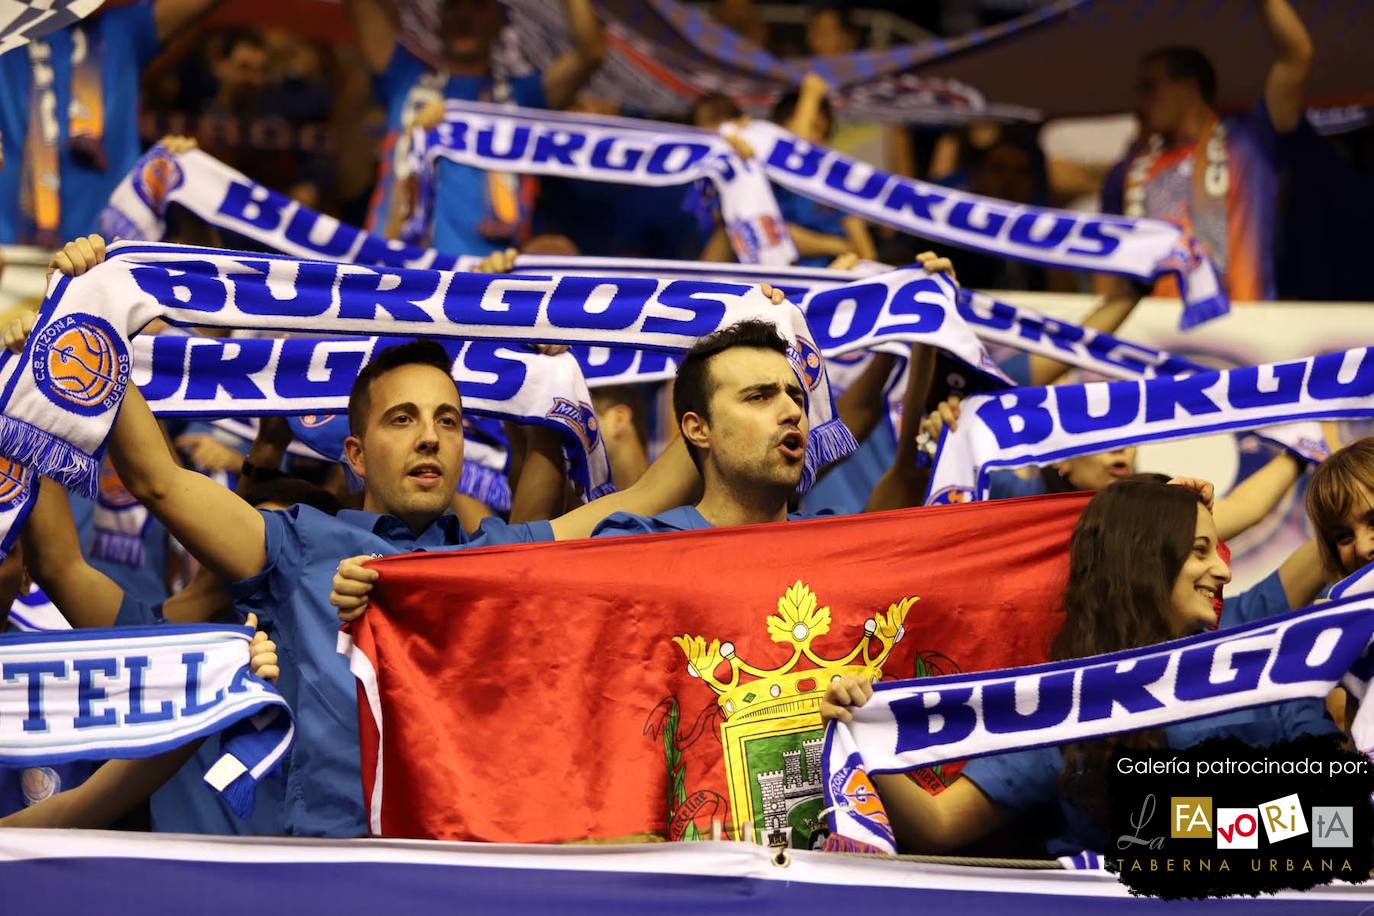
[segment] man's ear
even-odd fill
[[[366,475],[362,440],[358,437],[350,435],[344,439],[344,457],[348,466],[358,478],[365,479]]]
[[[681,420],[680,427],[683,436],[686,442],[700,449],[709,449],[710,436],[709,421],[699,414],[689,411],[684,414]]]
[[[632,426],[633,419],[631,409],[625,404],[615,404],[610,407],[600,421],[603,429],[603,435],[608,438],[617,438]]]

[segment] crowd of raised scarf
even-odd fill
[[[1255,361],[1198,359],[1189,336],[1253,326],[1250,298],[1275,299],[1280,157],[1303,123],[1303,88],[1316,51],[1285,0],[1259,3],[1276,59],[1254,112],[1219,116],[1214,73],[1199,52],[1171,47],[1141,61],[1140,139],[1106,179],[1100,212],[1056,207],[1049,193],[999,197],[997,155],[1016,156],[1011,127],[967,163],[975,179],[940,183],[834,140],[843,117],[875,121],[889,98],[912,118],[1015,116],[965,86],[879,78],[900,56],[859,58],[844,5],[809,9],[807,35],[820,64],[803,68],[732,48],[701,12],[669,3],[560,4],[350,1],[328,13],[355,35],[350,59],[386,113],[374,180],[349,208],[299,149],[280,178],[259,159],[175,134],[140,143],[135,118],[143,68],[219,6],[212,0],[142,0],[130,3],[0,3],[0,243],[41,245],[51,257],[43,296],[0,318],[0,826],[111,827],[194,834],[542,842],[728,839],[843,852],[999,852],[998,828],[1017,822],[1016,853],[1051,858],[1112,851],[1100,772],[1114,752],[1232,737],[1257,747],[1316,737],[1348,752],[1374,753],[1374,581],[1374,380],[1374,325],[1356,310],[1342,346]],[[1219,434],[1241,438],[1252,459],[1234,483],[1137,466],[1137,448]],[[251,114],[272,42],[235,28],[216,47],[217,114]],[[634,90],[648,35],[671,61],[712,57],[723,78],[672,113],[672,81]],[[1076,322],[1028,308],[1014,291],[973,289],[970,280],[1036,276],[1100,294]],[[1302,526],[1307,540],[1233,589],[1232,554],[1283,521]],[[589,103],[585,89],[613,84],[656,110],[653,119]],[[1178,354],[1131,338],[1131,318],[1165,314]],[[514,22],[540,68],[518,71],[498,37]],[[745,751],[760,735],[778,743],[763,763]],[[765,787],[787,770],[785,814]],[[1083,4],[1061,3],[1030,15],[1049,22]]]

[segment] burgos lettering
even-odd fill
[[[1120,717],[1218,697],[1240,697],[1276,685],[1335,682],[1346,673],[1374,636],[1374,616],[1360,610],[1332,611],[1300,617],[1257,633],[1211,637],[1183,650],[1123,652],[1119,658],[1094,664],[1066,663],[1044,666],[1020,677],[929,686],[890,701],[897,724],[896,753],[924,752],[921,761],[959,759],[958,745],[976,734],[1006,735],[1072,725],[1090,726],[1071,730],[1074,734],[1091,734],[1096,723],[1105,728]],[[1286,798],[1270,803],[1276,807],[1273,829],[1306,831],[1305,821],[1294,825]],[[1032,708],[1024,698],[1037,698]]]
[[[1200,373],[1184,378],[1167,378],[1014,390],[991,398],[976,408],[978,416],[995,436],[999,450],[1036,446],[1058,435],[1093,435],[1084,445],[1111,439],[1111,434],[1129,427],[1133,435],[1148,436],[1152,428],[1172,429],[1189,420],[1187,428],[1199,425],[1227,428],[1252,422],[1244,411],[1259,409],[1270,411],[1267,422],[1279,419],[1271,414],[1274,407],[1318,404],[1323,401],[1374,397],[1374,347],[1328,354],[1307,360]]]

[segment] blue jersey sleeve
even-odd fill
[[[988,799],[999,806],[1018,811],[1030,810],[1057,804],[1059,796],[1058,778],[1063,766],[1063,757],[1056,747],[1045,747],[978,758],[968,762],[962,772],[962,776],[974,782]]]
[[[512,100],[517,104],[523,107],[544,108],[548,107],[544,86],[542,71],[535,71],[529,74],[511,80],[511,90]]]
[[[374,91],[377,97],[388,109],[389,116],[394,115],[391,110],[398,101],[402,99],[425,71],[425,65],[398,42],[385,69],[373,78]],[[398,128],[400,124],[387,124],[390,129]]]
[[[1238,626],[1287,612],[1291,609],[1278,572],[1277,570],[1238,596],[1225,599],[1218,628]]]
[[[539,521],[517,524],[510,524],[496,517],[490,517],[483,520],[475,534],[463,546],[467,548],[553,541],[554,537],[551,525],[548,521]]]
[[[157,54],[160,49],[152,0],[140,0],[139,2],[105,12],[105,18],[101,23],[102,33],[106,41],[127,41],[140,70],[146,67]]]
[[[301,512],[318,512],[310,508],[297,505],[286,511],[260,510],[264,523],[264,538],[265,558],[262,570],[254,575],[230,584],[229,591],[235,604],[260,608],[264,624],[272,618],[276,610],[286,605],[286,598],[301,579],[307,555],[307,551],[299,516]]]
[[[126,592],[122,600],[114,622],[115,627],[150,625],[164,623],[161,604],[153,604],[139,600]]]
[[[661,527],[655,525],[652,518],[625,512],[617,512],[608,516],[593,529],[591,537],[595,538],[604,537],[613,537],[653,533],[665,530]]]
[[[998,367],[1018,386],[1031,386],[1030,363],[1030,354],[1026,352],[1019,352],[998,363]]]

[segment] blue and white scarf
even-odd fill
[[[1293,699],[1322,698],[1335,686],[1344,686],[1356,698],[1363,698],[1374,670],[1370,646],[1374,633],[1374,597],[1364,596],[1314,606],[1244,626],[1162,644],[1084,659],[995,671],[879,683],[867,705],[853,710],[852,723],[832,722],[827,729],[823,753],[824,789],[833,834],[891,853],[896,851],[893,830],[870,777],[956,760],[1079,741]],[[1365,754],[1374,749],[1374,704],[1363,705],[1351,729],[1354,742]]]
[[[743,160],[720,135],[672,124],[617,117],[587,117],[481,103],[445,102],[445,120],[430,131],[415,127],[410,136],[411,158],[407,170],[419,178],[418,210],[410,220],[417,226],[427,226],[436,188],[437,161],[443,159],[489,171],[507,171],[650,186],[666,186],[709,180],[718,192],[723,222],[736,255],[742,262],[781,265],[791,264],[798,256],[761,163]],[[411,230],[412,240],[422,233]]]
[[[1366,595],[1374,593],[1374,564],[1369,564],[1342,579],[1331,587],[1328,596],[1331,600]]]
[[[105,0],[0,0],[0,55],[53,32],[73,25],[99,8]]]
[[[382,266],[473,270],[481,259],[469,255],[457,258],[384,240],[309,209],[257,183],[199,150],[174,155],[160,145],[154,147],[119,185],[101,219],[103,233],[128,240],[161,241],[165,235],[167,202],[180,204],[208,224],[290,256]],[[1202,368],[1168,354],[966,290],[959,291],[959,314],[982,341],[1036,353],[1112,378],[1130,378],[1155,374],[1177,375]],[[890,266],[867,261],[852,270],[623,258],[520,255],[511,273],[549,275],[669,277],[756,283],[771,282],[805,310],[811,295],[893,270]],[[672,378],[676,364],[663,354],[573,348],[591,387]],[[957,357],[975,366],[982,359],[964,352]]]
[[[1185,377],[1014,389],[996,394],[971,396],[964,401],[957,431],[943,430],[925,504],[939,504],[987,498],[991,471],[1038,465],[1140,443],[1190,437],[1222,431],[1265,427],[1262,432],[1308,460],[1322,460],[1327,446],[1310,426],[1269,426],[1325,419],[1349,419],[1374,416],[1374,348],[1360,348],[1293,361],[1198,373]]]
[[[771,122],[752,121],[737,131],[753,148],[768,178],[787,189],[841,210],[926,238],[990,254],[1058,268],[1116,274],[1147,282],[1165,273],[1177,275],[1185,306],[1180,325],[1186,329],[1223,314],[1230,308],[1214,268],[1197,241],[1175,225],[1161,220],[1085,214],[1014,204],[893,175],[829,149],[803,141]],[[418,174],[429,174],[441,157],[483,169],[501,169],[639,184],[671,184],[695,179],[708,164],[733,155],[720,135],[652,122],[548,112],[513,112],[480,103],[447,101],[444,122],[427,132],[417,129],[411,144]]]
[[[286,754],[295,732],[290,709],[275,687],[249,673],[250,630],[240,627],[189,625],[136,627],[70,632],[11,634],[0,638],[0,766],[17,767],[82,760],[148,758],[208,735],[224,732],[224,755],[204,776],[241,817],[251,814],[254,786]]]
[[[16,632],[40,632],[56,630],[72,630],[71,625],[47,595],[35,585],[30,585],[28,592],[16,596],[10,608],[8,617],[10,630]]]
[[[0,457],[0,559],[6,557],[13,548],[24,523],[36,502],[38,490],[37,482],[29,468],[17,462]]]
[[[198,149],[175,154],[159,143],[146,152],[118,185],[98,220],[99,232],[107,238],[134,241],[163,241],[167,228],[167,210],[175,203],[215,228],[237,234],[288,256],[382,267],[452,269],[459,258],[377,237],[298,203],[254,181]]]
[[[561,279],[386,269],[143,243],[113,245],[109,260],[80,278],[55,276],[22,355],[0,355],[0,452],[72,488],[94,493],[100,455],[132,372],[129,338],[158,317],[175,324],[391,336],[424,336],[533,342],[576,342],[683,352],[706,334],[749,318],[768,321],[789,341],[789,357],[804,387],[811,426],[802,486],[808,487],[819,467],[853,452],[857,443],[835,414],[822,356],[799,308],[773,305],[756,288],[741,284],[623,278],[565,277]],[[929,341],[953,320],[953,287],[944,278],[909,269],[865,293],[864,325],[855,334],[834,320],[817,323],[829,340],[843,333],[846,349],[862,349],[885,341]]]
[[[133,378],[155,415],[162,417],[243,418],[276,415],[311,418],[293,425],[293,430],[327,460],[341,461],[347,418],[331,424],[329,416],[344,414],[355,378],[377,351],[398,341],[375,337],[227,339],[161,334],[133,339]],[[587,386],[572,355],[544,356],[518,346],[504,346],[488,341],[447,341],[443,344],[453,357],[452,374],[459,384],[464,411],[495,419],[548,427],[560,432],[573,479],[591,500],[614,490],[605,445],[600,436]],[[469,484],[475,498],[492,497],[500,485],[473,472]]]

